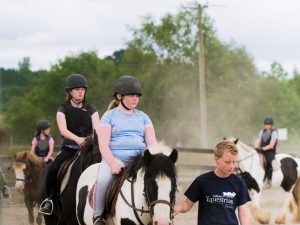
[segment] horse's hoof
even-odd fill
[[[287,215],[280,214],[282,215],[278,215],[275,220],[275,223],[278,224],[285,224],[286,216]]]
[[[257,211],[255,216],[258,222],[262,224],[269,224],[270,218],[271,218],[271,214],[268,212]]]

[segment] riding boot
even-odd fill
[[[51,199],[48,198],[44,200],[41,204],[39,210],[39,212],[45,215],[51,215],[53,210],[53,203]]]
[[[273,185],[271,185],[272,178],[273,168],[268,168],[266,172],[266,179],[267,177],[265,188],[269,188]]]
[[[93,225],[106,225],[105,219],[100,216],[99,217],[93,218]]]

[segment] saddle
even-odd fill
[[[73,164],[79,156],[80,155],[80,151],[78,151],[72,158],[63,162],[59,169],[57,177],[58,186],[60,191],[59,193],[62,194],[67,185],[70,178],[70,175]]]
[[[119,174],[114,176],[113,180],[108,189],[106,195],[105,207],[104,211],[104,215],[109,215],[113,216],[115,213],[115,207],[117,199],[117,197],[125,180],[126,176],[125,175],[125,170],[122,169],[120,173]],[[95,183],[89,192],[88,195],[88,197],[89,203],[92,209],[93,207],[94,191],[95,185]]]
[[[257,151],[259,154],[260,162],[264,169],[266,170],[267,162],[265,155],[262,152],[262,150],[257,150]],[[280,164],[275,158],[273,161],[272,159],[272,164],[273,172],[279,170],[280,168]]]

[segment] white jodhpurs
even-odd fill
[[[111,168],[105,160],[103,159],[100,164],[99,167],[94,190],[94,195],[93,204],[94,208],[93,217],[95,218],[101,216],[102,216],[104,210],[106,193],[110,184],[112,183],[113,177],[112,173]],[[121,167],[125,167],[125,163],[118,159],[117,158],[117,162]]]

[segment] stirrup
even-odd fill
[[[53,203],[52,199],[48,198],[46,198],[40,205],[38,212],[43,214],[46,215],[51,215],[53,211]],[[46,205],[44,204],[49,203],[51,204],[51,209],[49,213],[47,213],[43,211],[42,212],[42,208]]]
[[[97,225],[100,221],[100,224],[106,225],[106,223],[105,219],[101,217],[97,217],[94,223],[93,224],[93,225]]]

